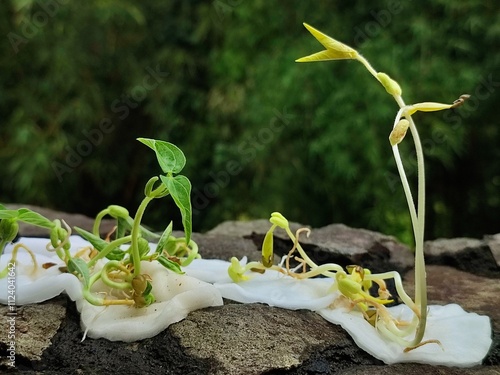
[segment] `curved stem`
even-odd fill
[[[332,263],[327,263],[317,267],[311,268],[311,270],[307,272],[303,273],[293,273],[291,276],[298,279],[305,279],[314,277],[320,275],[331,275],[335,276],[334,272],[343,271],[341,267],[339,265]]]
[[[317,264],[312,261],[303,249],[298,241],[294,235],[289,228],[290,227],[286,227],[285,230],[296,246],[296,248],[302,258],[311,269],[316,269],[320,267]],[[328,270],[326,270],[320,273],[320,274],[327,277],[334,278],[335,278],[335,273]],[[334,270],[339,271],[343,272],[343,271],[342,267],[338,265],[334,268],[334,264],[329,264],[329,269],[336,269]]]
[[[410,213],[413,230],[414,236],[416,236],[418,232],[418,219],[416,210],[411,191],[399,151],[398,145],[394,145],[396,146],[392,146],[392,149],[394,157],[400,177]]]
[[[361,62],[370,73],[378,80],[380,79],[377,76],[377,72],[371,65],[362,55],[358,54],[356,58],[359,62]]]
[[[315,268],[319,266],[318,265],[312,261],[302,248],[295,236],[287,226],[285,230],[296,246],[296,248],[302,258],[311,268]]]
[[[13,251],[12,249],[11,259],[7,264],[5,268],[0,272],[0,279],[6,277],[8,273],[9,269],[9,263],[13,263],[17,264],[17,254],[19,249],[21,248],[25,250],[30,256],[32,260],[33,264],[33,273],[35,272],[38,266],[38,264],[35,256],[33,252],[27,247],[23,244],[19,243],[14,246]]]
[[[190,240],[189,245],[187,243],[186,246],[190,250],[188,253],[188,257],[182,261],[181,266],[185,267],[189,265],[198,255],[198,245],[192,240]],[[181,238],[184,240],[185,242],[185,238]]]
[[[99,230],[100,224],[104,216],[108,214],[109,212],[109,208],[106,208],[99,212],[94,221],[92,232],[94,235],[99,236]]]
[[[107,256],[111,251],[120,246],[131,241],[133,236],[129,235],[112,241],[101,251],[93,258],[86,264],[90,268],[95,265],[95,264],[98,260],[103,258]]]
[[[97,306],[120,305],[133,305],[135,304],[134,300],[124,299],[106,299],[98,297],[88,289],[84,289],[83,291],[83,295],[86,300],[91,304]]]
[[[415,337],[410,346],[416,345],[420,343],[423,337],[425,331],[427,315],[427,294],[426,281],[425,264],[423,246],[424,241],[425,209],[425,167],[422,147],[419,135],[414,122],[410,115],[405,115],[409,123],[412,136],[416,152],[418,174],[417,219],[417,225],[414,224],[415,238],[415,302],[420,308],[420,320]],[[401,96],[394,96],[395,100],[401,108],[406,106]]]
[[[399,296],[404,303],[418,316],[420,316],[420,312],[416,305],[403,288],[402,281],[400,274],[396,271],[389,271],[384,273],[364,275],[364,280],[369,280],[384,279],[382,280],[390,279],[394,279],[396,290]]]
[[[5,248],[10,241],[8,241],[4,239],[0,240],[0,255],[2,255]]]
[[[141,260],[140,255],[138,244],[138,240],[141,235],[141,229],[140,224],[146,208],[150,201],[154,199],[154,198],[146,196],[141,203],[135,215],[131,232],[131,254],[133,258],[133,263],[134,267],[133,272],[134,277],[138,276],[140,273]]]
[[[110,279],[109,274],[111,268],[122,271],[127,274],[130,274],[129,270],[118,261],[109,261],[103,268],[101,272],[101,279],[103,283],[112,288],[117,289],[123,290],[127,289],[131,289],[132,287],[131,283],[126,281],[120,282]]]

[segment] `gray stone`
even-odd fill
[[[467,311],[489,316],[492,322],[493,336],[493,343],[488,357],[484,362],[490,364],[500,364],[500,308],[500,283],[498,280],[472,274],[468,272],[458,270],[452,267],[431,265],[426,265],[426,271],[428,300],[428,304],[432,304],[443,305],[451,303],[457,303]],[[403,279],[403,284],[405,289],[411,297],[414,293],[414,270],[407,272]]]
[[[349,227],[343,224],[333,224],[317,229],[313,229],[309,237],[301,237],[301,243],[312,245],[316,247],[312,252],[320,252],[343,255],[349,259],[350,264],[362,265],[371,268],[377,272],[382,272],[390,269],[407,269],[413,265],[413,254],[408,247],[400,243],[393,237],[377,232]]]
[[[261,254],[259,248],[254,244],[252,240],[239,237],[235,237],[227,235],[203,235],[196,233],[193,234],[193,239],[197,244],[202,257],[208,259],[215,259],[230,260],[233,256],[240,259],[244,256],[248,257],[250,261],[261,260]]]
[[[427,264],[449,265],[458,269],[480,275],[489,277],[500,278],[500,267],[497,262],[488,243],[482,240],[467,238],[455,238],[453,239],[440,239],[426,242],[424,246],[424,251],[426,258]],[[494,241],[489,242],[494,244]]]
[[[375,272],[384,272],[390,270],[405,271],[412,267],[414,255],[408,247],[398,242],[394,237],[368,230],[352,228],[342,224],[334,224],[312,230],[307,238],[306,233],[300,234],[299,241],[310,258],[318,264],[335,263],[345,267],[349,265],[361,265]],[[208,233],[212,235],[221,232],[223,228],[230,228],[231,233],[237,233],[240,237],[243,233],[246,238],[251,238],[260,250],[261,245],[268,227],[264,227],[264,222],[260,220],[252,222],[246,222],[243,226],[232,222],[223,223]],[[274,238],[274,251],[280,257],[287,254],[293,246],[292,242],[283,230],[276,230]],[[296,223],[292,223],[293,231],[302,227]],[[255,230],[251,231],[252,223],[255,223]]]
[[[0,325],[3,329],[0,332],[0,350],[4,351],[7,347],[6,343],[15,342],[16,356],[28,361],[39,361],[43,353],[51,344],[51,340],[58,330],[66,315],[65,298],[58,298],[51,301],[34,305],[19,306],[15,311],[10,310],[8,306],[0,306]],[[9,319],[13,319],[15,330],[14,337],[9,337],[13,332],[9,331],[10,324]],[[6,357],[2,355],[0,363],[5,366],[7,365]]]
[[[243,374],[248,375],[261,374],[267,371],[287,370],[301,366],[303,362],[311,359],[313,353],[335,346],[338,350],[337,356],[347,358],[356,358],[357,362],[378,363],[353,345],[351,339],[340,327],[328,323],[318,315],[309,311],[290,311],[257,304],[229,304],[224,306],[195,312],[182,322],[173,325],[170,329],[180,340],[180,344],[194,357],[206,359],[215,359],[217,365],[210,370],[210,374],[225,375],[234,375]],[[337,366],[348,367],[346,363],[330,363],[329,367]]]
[[[208,235],[219,235],[221,234],[236,237],[250,238],[254,234],[265,235],[272,225],[269,220],[263,219],[257,219],[259,220],[245,221],[227,221],[223,222],[207,232],[205,233]],[[285,231],[279,228],[276,228],[275,235],[284,239],[289,239],[285,232]],[[290,222],[290,227],[293,233],[294,232],[301,227],[309,227],[298,223]]]
[[[485,236],[484,240],[490,248],[491,251],[496,261],[498,266],[500,267],[500,232],[499,234],[493,235]]]
[[[17,370],[23,373],[44,373],[57,374],[80,373],[105,373],[130,374],[134,373],[203,374],[371,374],[418,374],[427,373],[448,375],[463,374],[500,374],[500,314],[497,310],[500,305],[500,283],[490,275],[472,274],[486,266],[478,261],[473,268],[461,271],[449,266],[449,250],[454,247],[455,255],[465,248],[491,247],[491,239],[477,242],[451,241],[446,250],[438,251],[440,242],[429,250],[429,257],[442,265],[428,265],[427,272],[429,303],[460,303],[466,310],[489,315],[492,319],[494,343],[482,366],[469,369],[460,369],[414,364],[385,365],[358,348],[350,337],[341,327],[328,323],[316,314],[308,311],[291,311],[258,304],[241,305],[226,300],[224,306],[208,308],[191,313],[186,319],[173,325],[155,337],[132,343],[111,342],[103,339],[81,341],[83,335],[74,303],[62,296],[42,304],[21,307],[23,313],[18,322],[18,339],[32,332],[29,339],[18,343]],[[413,294],[412,252],[393,238],[379,233],[337,224],[313,230],[310,237],[301,236],[300,240],[307,252],[316,257],[318,264],[338,258],[344,265],[357,264],[371,268],[376,272],[394,269],[401,270],[409,296]],[[260,245],[269,225],[267,219],[255,222],[223,224],[206,234],[193,233],[193,237],[205,258],[228,259],[232,256],[248,255],[254,260],[260,259]],[[276,253],[286,254],[293,244],[278,230],[275,236]],[[0,333],[0,356],[5,357],[7,338]],[[0,373],[9,369],[5,363],[0,363]],[[490,262],[486,257],[480,257],[480,262]],[[301,226],[294,223],[294,230]]]

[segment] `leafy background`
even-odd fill
[[[496,112],[500,97],[500,13],[495,0],[356,1],[355,5],[341,1],[260,0],[164,1],[90,0],[82,3],[57,0],[7,0],[0,2],[0,174],[0,202],[30,203],[92,216],[109,204],[122,204],[134,213],[148,177],[161,173],[153,153],[134,139],[141,137],[162,139],[175,143],[185,152],[188,161],[183,173],[193,181],[194,230],[204,231],[227,219],[264,218],[277,209],[290,219],[317,227],[335,222],[386,232],[411,243],[409,216],[387,138],[398,106],[357,62],[295,64],[294,59],[322,49],[302,25],[304,21],[359,50],[379,70],[389,74],[400,82],[406,102],[429,101],[451,102],[465,92],[474,97],[458,111],[416,115],[427,158],[428,214],[426,237],[476,236],[500,232],[500,134]],[[145,221],[159,230],[173,218],[179,227],[180,217],[172,203],[162,199],[149,208]],[[416,174],[410,142],[404,142],[410,178]],[[98,128],[103,119],[109,125],[106,134]],[[91,145],[85,135],[90,133],[97,137]]]

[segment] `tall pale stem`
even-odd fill
[[[410,124],[410,128],[416,152],[418,173],[417,214],[417,224],[413,223],[415,242],[415,302],[420,308],[420,320],[413,343],[416,345],[421,342],[425,331],[427,315],[427,299],[426,276],[423,244],[424,246],[425,206],[425,167],[422,147],[419,135],[414,122],[411,116],[405,115]],[[401,108],[406,107],[403,99],[399,96],[394,96],[395,100]],[[408,191],[405,187],[405,193],[410,204],[411,194],[408,198]],[[412,221],[414,221],[414,216],[412,215]]]

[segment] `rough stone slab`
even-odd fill
[[[392,269],[402,272],[412,267],[414,260],[414,254],[408,247],[398,242],[394,237],[385,235],[381,233],[362,229],[352,228],[342,224],[332,224],[324,227],[312,229],[308,238],[304,232],[300,236],[299,241],[312,260],[319,264],[328,263],[336,263],[344,267],[348,265],[357,264],[371,269],[375,272],[382,272]],[[206,234],[213,236],[225,234],[237,237],[251,238],[259,249],[266,233],[270,227],[269,220],[255,220],[244,222],[227,221],[220,224]],[[275,253],[281,256],[287,254],[293,245],[283,229],[277,228],[274,234]],[[297,223],[289,223],[293,233],[300,228],[311,228]]]
[[[174,325],[170,329],[191,356],[206,359],[216,359],[217,367],[210,369],[210,374],[225,375],[254,375],[273,370],[287,370],[298,367],[314,353],[333,346],[337,349],[337,363],[330,363],[344,369],[357,363],[381,363],[356,347],[348,335],[338,326],[332,325],[313,312],[307,311],[290,311],[258,304],[231,304],[195,312],[185,320]]]
[[[459,303],[467,310],[489,315],[493,321],[494,344],[483,365],[470,369],[462,369],[412,364],[387,366],[359,349],[344,330],[325,321],[316,314],[308,311],[290,311],[258,304],[246,305],[227,303],[223,306],[196,311],[153,338],[128,344],[101,339],[80,341],[83,335],[74,303],[60,298],[41,304],[23,307],[31,316],[28,322],[19,321],[19,330],[33,331],[42,327],[45,334],[36,336],[30,342],[31,347],[18,356],[17,369],[22,373],[72,374],[77,373],[92,374],[96,373],[123,374],[139,373],[196,374],[371,374],[440,374],[444,375],[467,374],[499,374],[500,350],[499,317],[500,295],[498,279],[490,275],[480,276],[471,274],[486,265],[477,263],[473,269],[457,270],[451,258],[438,255],[433,259],[448,267],[428,265],[429,302],[434,304]],[[309,239],[301,237],[307,251],[330,260],[333,255],[347,264],[359,263],[363,266],[381,270],[399,268],[406,271],[413,260],[413,253],[390,236],[336,224],[313,230]],[[204,257],[223,259],[248,255],[257,261],[260,257],[259,251],[263,237],[269,226],[267,219],[224,227],[225,223],[206,234],[192,234]],[[275,238],[276,248],[284,254],[291,248],[291,242],[277,230]],[[413,272],[402,273],[408,293],[412,296]],[[40,306],[51,306],[63,315],[53,314],[42,313]],[[6,344],[0,335],[0,356],[5,357]],[[480,243],[493,249],[490,239],[486,238]],[[9,369],[0,362],[0,374]],[[481,262],[490,262],[482,256]]]
[[[221,223],[206,233],[208,235],[219,235],[221,234],[236,237],[250,237],[254,234],[264,235],[270,228],[272,224],[266,219],[256,219],[258,220],[244,221],[226,221]],[[294,234],[297,229],[305,227],[310,228],[309,226],[298,223],[290,222],[290,227]],[[276,228],[275,235],[284,239],[289,239],[285,231],[279,228]]]
[[[499,234],[486,236],[485,237],[484,239],[488,246],[489,246],[496,261],[498,266],[500,267],[500,232]]]
[[[15,339],[12,340],[8,337],[10,324],[8,320],[13,316],[8,314],[10,311],[8,306],[0,305],[0,325],[3,329],[0,332],[0,351],[3,352],[7,349],[7,343],[14,340],[16,349],[16,355],[19,361],[36,361],[40,360],[44,350],[50,346],[52,337],[56,334],[66,314],[65,297],[60,297],[48,302],[34,305],[19,306],[16,310],[15,321]],[[0,361],[1,364],[6,365],[6,356],[2,355]]]
[[[199,251],[203,258],[210,259],[220,259],[228,261],[234,256],[240,259],[244,256],[248,257],[250,261],[256,260],[261,261],[261,255],[260,248],[257,247],[252,240],[248,239],[221,234],[217,235],[202,235],[194,232],[192,237],[199,247]]]
[[[442,305],[452,303],[457,303],[467,311],[489,316],[492,322],[493,336],[493,343],[485,363],[492,365],[500,363],[500,282],[497,280],[475,275],[451,267],[441,266],[429,265],[426,268],[427,280],[428,304],[433,304]],[[410,296],[414,296],[414,275],[413,270],[407,273],[404,277],[404,288]]]
[[[368,374],[375,375],[373,374],[382,375],[420,375],[424,374],[441,375],[500,375],[500,366],[494,366],[487,368],[482,367],[467,369],[456,369],[439,366],[421,365],[409,365],[395,364],[397,365],[385,366],[363,366],[354,368],[341,372],[342,375],[363,375]]]
[[[456,303],[462,306],[466,310],[489,316],[494,324],[494,329],[500,332],[500,282],[497,280],[479,276],[455,269],[451,267],[431,265],[426,265],[428,301],[429,304],[439,304]],[[410,296],[414,294],[414,273],[412,269],[405,275],[403,284],[405,289]]]
[[[477,239],[465,238],[456,238],[452,239],[439,239],[424,243],[424,251],[427,264],[449,265],[458,269],[479,275],[496,278],[500,278],[500,269],[490,247],[485,241]]]
[[[398,242],[394,237],[385,235],[381,233],[367,230],[349,227],[343,224],[332,224],[324,227],[312,230],[311,235],[307,238],[302,236],[301,241],[305,244],[314,245],[324,251],[332,253],[336,253],[348,256],[352,264],[366,265],[366,267],[376,268],[377,273],[385,270],[392,265],[397,266],[398,270],[413,266],[413,254],[408,247]]]

